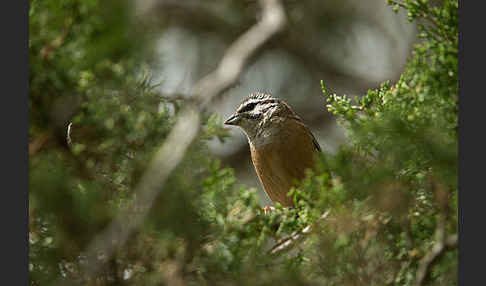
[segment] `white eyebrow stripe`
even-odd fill
[[[242,110],[243,109],[247,106],[251,104],[257,104],[262,101],[264,100],[258,99],[250,99],[248,100],[243,103],[242,104],[238,109],[238,111]]]
[[[258,103],[264,100],[258,99],[251,99],[247,101],[246,101],[244,105],[246,106],[247,105],[253,103]]]
[[[237,109],[236,111],[239,112],[253,112],[257,110],[261,110],[262,109],[260,105],[267,102],[270,103],[274,101],[276,101],[277,100],[270,95],[270,94],[259,92],[254,92],[256,93],[251,93],[240,105]],[[263,105],[267,107],[267,104]]]

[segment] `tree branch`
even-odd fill
[[[281,240],[268,251],[269,254],[275,255],[291,249],[296,245],[298,241],[300,241],[308,234],[312,231],[312,229],[311,225],[308,225],[300,231],[295,232],[293,233],[288,237]],[[329,215],[330,211],[326,211],[317,221],[324,219]]]
[[[197,135],[200,128],[201,114],[212,101],[216,97],[222,93],[235,83],[251,56],[273,36],[284,27],[286,20],[284,10],[279,0],[261,0],[262,12],[262,19],[242,35],[229,47],[216,70],[204,77],[195,85],[190,94],[195,100],[187,103],[163,145],[159,149],[135,189],[136,197],[136,203],[140,208],[140,212],[135,215],[122,212],[100,233],[93,239],[83,253],[89,261],[83,265],[82,272],[88,277],[94,277],[101,269],[101,261],[97,259],[97,254],[102,253],[108,261],[115,253],[116,249],[124,244],[132,233],[137,230],[144,220],[152,206],[156,198],[170,174],[182,160],[186,151]],[[59,280],[57,285],[62,284],[69,281]]]
[[[445,218],[441,215],[439,219],[435,234],[436,238],[436,242],[433,246],[431,250],[421,259],[417,272],[416,277],[416,284],[414,285],[420,286],[424,285],[430,269],[434,262],[447,250],[453,248],[457,247],[458,238],[457,234],[450,235],[446,238],[445,231]]]

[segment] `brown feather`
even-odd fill
[[[279,132],[277,138],[270,143],[257,147],[250,142],[251,157],[256,171],[264,190],[272,201],[278,202],[284,206],[294,206],[293,199],[286,195],[291,187],[295,185],[296,180],[302,180],[305,176],[305,170],[309,168],[314,169],[314,161],[317,152],[313,136],[304,124],[296,118],[288,118],[282,123],[285,127]]]

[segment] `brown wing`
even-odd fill
[[[262,146],[257,149],[250,143],[252,159],[255,169],[265,191],[272,201],[281,203],[284,206],[293,206],[293,199],[287,196],[287,193],[294,184],[295,180],[302,180],[305,176],[305,169],[314,167],[315,152],[321,149],[314,137],[300,121],[292,120],[287,123],[289,128],[287,128],[279,134],[278,138],[273,143]]]

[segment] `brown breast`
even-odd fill
[[[273,202],[277,202],[287,207],[294,206],[293,198],[286,196],[291,187],[295,185],[296,180],[302,180],[305,176],[305,170],[309,168],[313,169],[316,153],[316,148],[313,142],[313,138],[310,132],[302,123],[292,119],[288,119],[287,128],[278,133],[278,137],[270,143],[260,146],[255,146],[250,142],[251,157],[257,174],[265,192]],[[292,132],[287,131],[292,130]]]

